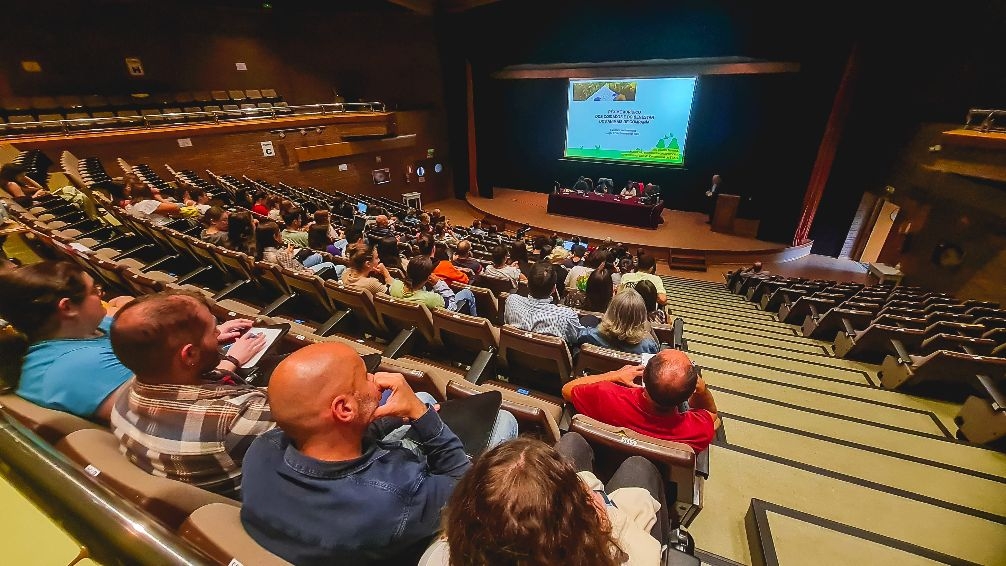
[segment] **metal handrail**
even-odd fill
[[[210,119],[215,123],[258,119],[265,117],[274,118],[284,115],[308,116],[351,113],[369,113],[385,112],[386,107],[381,101],[350,103],[324,103],[279,107],[247,109],[243,110],[217,110],[194,112],[177,112],[146,115],[98,117],[20,122],[7,124],[5,128],[29,128],[42,127],[49,128],[59,125],[61,135],[65,136],[82,131],[122,130],[122,127],[100,127],[112,124],[137,124],[142,121],[142,129],[176,124],[183,119],[191,118]],[[6,132],[5,136],[32,135],[53,135],[58,132]],[[78,128],[71,132],[72,127]],[[156,122],[168,122],[162,124]]]
[[[14,485],[26,486],[30,494],[45,494],[32,498],[33,502],[85,547],[91,557],[100,562],[145,565],[175,564],[180,565],[208,565],[214,562],[134,506],[96,483],[43,440],[4,411],[0,409],[0,463],[0,474]]]

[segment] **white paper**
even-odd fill
[[[282,333],[282,329],[269,328],[261,328],[253,327],[247,332],[261,334],[266,337],[266,344],[256,355],[241,367],[247,369],[255,366],[266,352],[280,335]]]
[[[646,366],[651,358],[657,354],[647,353],[641,353],[641,365]]]

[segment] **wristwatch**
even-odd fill
[[[241,368],[242,364],[233,356],[229,355],[224,355],[222,359],[231,363],[235,366],[235,370]]]

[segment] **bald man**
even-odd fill
[[[111,412],[111,426],[127,457],[137,466],[154,475],[186,482],[229,497],[239,498],[242,460],[252,440],[260,434],[274,427],[265,391],[246,384],[229,371],[247,362],[265,346],[265,337],[247,331],[231,345],[225,362],[221,362],[218,339],[220,331],[202,295],[160,293],[140,297],[119,310],[112,324],[110,335],[112,349],[123,365],[135,373],[135,380],[116,401]]]
[[[706,449],[713,439],[716,410],[714,401],[697,369],[684,352],[668,349],[655,354],[645,366],[626,366],[618,370],[603,374],[583,377],[568,382],[562,389],[563,398],[572,403],[577,411],[597,420],[615,426],[622,426],[648,436],[686,444],[698,452]],[[687,410],[681,410],[687,401]]]
[[[461,442],[434,410],[418,399],[401,374],[381,373],[369,374],[357,353],[344,345],[320,342],[295,351],[275,368],[268,387],[274,416],[280,428],[260,436],[250,447],[244,463],[242,522],[250,536],[270,551],[295,564],[414,564],[439,527],[441,510],[462,474],[471,466]],[[398,443],[375,440],[404,421],[411,423],[411,435],[419,443],[416,452]],[[384,404],[380,404],[383,392],[391,392]]]
[[[376,245],[380,240],[389,237],[398,239],[396,232],[391,228],[388,216],[382,214],[375,217],[374,222],[366,227],[366,237],[371,244]]]

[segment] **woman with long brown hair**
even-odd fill
[[[609,566],[624,564],[658,564],[661,544],[648,533],[657,521],[655,514],[660,505],[650,494],[659,495],[660,476],[653,464],[637,456],[625,461],[609,482],[610,496],[589,469],[592,454],[585,440],[577,433],[569,433],[554,449],[538,440],[522,437],[501,444],[479,457],[457,485],[443,514],[444,533],[447,539],[434,544],[419,563],[424,566],[550,566],[554,564]],[[609,502],[618,499],[618,507]]]

